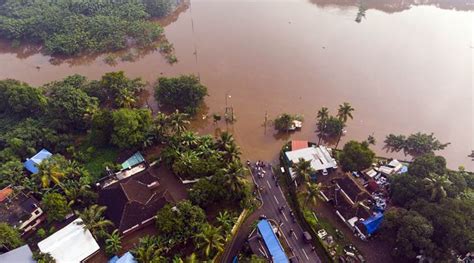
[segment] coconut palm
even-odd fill
[[[439,175],[432,173],[431,172],[429,177],[422,179],[425,183],[426,189],[431,192],[430,200],[433,201],[438,201],[446,197],[447,196],[446,189],[448,186],[452,184],[449,180],[447,175]]]
[[[188,148],[193,148],[197,146],[198,144],[198,138],[197,134],[191,131],[184,131],[180,136],[180,144]]]
[[[167,259],[161,255],[162,251],[161,247],[158,244],[157,240],[151,236],[146,236],[139,239],[139,243],[132,252],[138,262],[143,263],[162,263],[167,262]]]
[[[58,184],[60,184],[62,178],[66,176],[65,172],[59,164],[55,162],[53,158],[49,158],[51,159],[44,160],[39,166],[39,171],[37,175],[40,178],[42,185],[43,188],[47,188],[50,187],[51,183]]]
[[[296,174],[296,178],[301,182],[309,182],[310,180],[310,176],[314,171],[312,167],[311,166],[311,161],[307,161],[303,158],[299,158],[298,162],[294,163],[293,163],[292,167],[294,171]]]
[[[316,204],[318,197],[319,199],[319,194],[322,187],[322,185],[321,183],[315,184],[317,183],[313,183],[307,182],[307,194],[305,203],[309,202],[312,204]]]
[[[216,218],[222,228],[224,235],[226,235],[227,236],[232,228],[236,220],[236,218],[231,215],[226,209],[224,212],[219,212],[218,216]]]
[[[244,181],[243,176],[245,169],[240,162],[240,161],[235,160],[229,164],[226,168],[222,169],[222,172],[225,174],[226,182],[229,186],[232,191],[236,193],[240,193],[244,189],[245,185]]]
[[[229,161],[233,161],[241,159],[240,158],[241,153],[240,148],[236,143],[232,143],[232,144],[227,145],[224,151],[224,156],[225,160]]]
[[[324,133],[324,128],[325,130],[326,123],[329,117],[329,111],[327,107],[323,107],[318,111],[317,115],[317,119],[318,137],[319,137],[318,144],[320,144],[320,142]]]
[[[67,180],[65,183],[61,184],[61,188],[62,188],[66,196],[69,201],[69,206],[73,207],[72,206],[76,204],[82,205],[94,202],[97,197],[97,194],[91,190],[91,186],[87,184],[83,184],[79,181],[73,180]]]
[[[194,240],[197,247],[202,250],[203,255],[207,258],[210,258],[215,255],[215,253],[223,251],[224,245],[224,238],[221,233],[221,227],[215,227],[207,223],[201,226],[201,231],[194,236]]]
[[[83,225],[84,230],[89,230],[96,237],[98,237],[99,232],[103,232],[108,227],[113,226],[113,223],[109,220],[105,219],[103,215],[107,207],[95,204],[83,210],[78,216],[83,220],[78,224]]]
[[[115,229],[112,233],[108,235],[107,239],[105,241],[105,250],[108,255],[112,255],[116,254],[120,251],[122,247],[121,242],[122,237],[120,235],[117,229]]]
[[[222,132],[220,135],[218,140],[217,141],[217,145],[220,150],[224,150],[230,146],[230,145],[235,144],[235,140],[232,134],[228,132]]]
[[[181,113],[177,110],[169,116],[169,124],[172,132],[175,134],[179,135],[186,130],[187,130],[187,125],[191,124],[190,123],[189,119],[189,115],[185,113]]]
[[[355,110],[349,103],[345,102],[343,104],[339,105],[339,107],[337,117],[342,121],[345,123],[346,123],[349,118],[352,119],[353,119],[353,117],[352,112]]]

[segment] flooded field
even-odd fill
[[[354,120],[349,121],[346,135],[340,144],[351,139],[363,140],[372,133],[377,139],[376,152],[381,155],[403,157],[398,154],[387,153],[382,149],[384,137],[390,133],[433,132],[443,142],[451,142],[450,146],[440,153],[446,157],[451,168],[463,165],[474,171],[474,163],[467,156],[474,148],[474,84],[474,5],[468,0],[411,1],[350,0],[336,1],[332,0],[236,1],[193,0],[190,4],[164,23],[167,38],[174,44],[179,62],[170,66],[158,51],[148,52],[133,62],[118,62],[114,67],[104,63],[104,56],[55,61],[41,54],[35,47],[12,49],[4,42],[0,47],[0,78],[13,78],[38,85],[76,73],[95,79],[110,71],[124,70],[129,76],[143,78],[151,84],[161,75],[169,76],[192,73],[197,74],[209,88],[210,96],[206,99],[207,113],[223,113],[226,102],[233,107],[238,122],[227,127],[223,123],[216,126],[208,119],[194,122],[195,128],[201,132],[212,133],[217,129],[233,131],[243,149],[245,158],[264,159],[274,158],[288,136],[276,136],[271,128],[263,125],[266,113],[270,119],[284,112],[303,114],[305,121],[302,131],[292,134],[290,138],[317,140],[315,133],[315,116],[319,108],[326,106],[335,114],[339,104],[345,101],[350,102],[356,110]],[[153,100],[151,95],[148,102],[153,105]]]

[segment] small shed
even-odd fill
[[[39,172],[38,166],[46,159],[50,158],[52,155],[53,154],[48,151],[49,150],[43,149],[41,151],[36,154],[32,157],[27,159],[24,163],[24,167],[30,172],[33,174],[35,174]]]

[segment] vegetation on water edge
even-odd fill
[[[162,27],[150,19],[166,16],[174,7],[176,1],[170,0],[107,1],[72,1],[68,0],[50,1],[35,1],[31,0],[25,1],[7,0],[0,2],[0,37],[10,40],[17,45],[21,43],[34,43],[42,45],[46,53],[54,55],[64,55],[68,56],[81,54],[120,50],[132,45],[143,47],[148,47],[164,35]]]

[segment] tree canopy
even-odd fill
[[[112,113],[113,126],[113,130],[111,138],[111,142],[117,146],[121,148],[133,148],[141,145],[150,131],[152,123],[152,118],[150,110],[138,109],[130,109],[122,108]]]
[[[342,167],[346,171],[360,171],[370,167],[372,163],[375,156],[374,152],[368,148],[368,144],[364,143],[360,143],[356,141],[351,141],[346,143],[338,157]]]
[[[171,11],[174,2],[170,0],[109,1],[76,1],[62,0],[49,2],[39,1],[26,1],[6,0],[0,2],[0,36],[12,41],[39,44],[43,46],[46,53],[56,55],[77,55],[85,53],[89,53],[118,50],[127,47],[131,42],[141,47],[149,46],[156,40],[162,36],[163,28],[149,19],[153,17],[160,17],[166,15]]]
[[[4,247],[10,250],[16,248],[20,246],[24,243],[18,230],[4,222],[0,222],[0,247]]]
[[[390,134],[386,137],[385,142],[385,148],[389,150],[398,152],[403,150],[405,154],[409,154],[416,157],[422,155],[432,153],[436,151],[445,149],[450,143],[442,143],[435,137],[433,133],[429,134],[422,133],[418,132],[419,133],[412,134],[407,137],[404,135],[398,135]]]
[[[155,87],[155,97],[160,105],[171,110],[179,110],[179,111],[191,114],[195,114],[197,110],[204,100],[204,97],[208,95],[207,87],[200,83],[199,79],[193,75],[181,75],[183,76],[169,78],[167,77],[160,77]]]
[[[52,192],[53,193],[48,193],[44,195],[41,203],[42,209],[43,207],[48,218],[48,221],[52,222],[53,221],[62,221],[71,210],[69,206],[68,205],[66,198],[62,195],[61,194]]]

